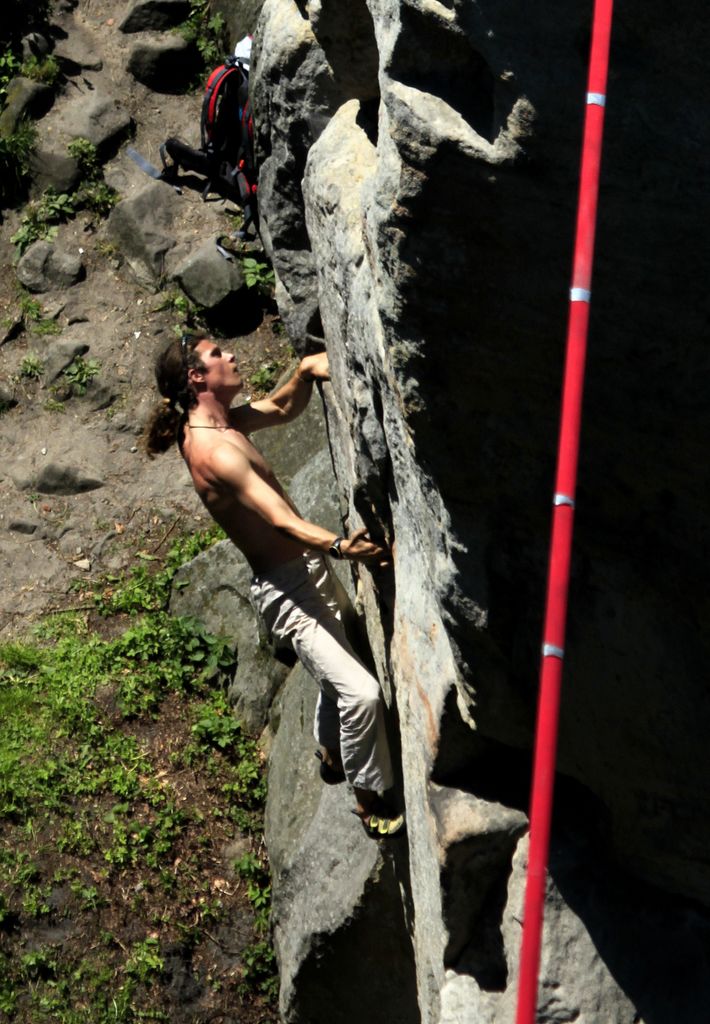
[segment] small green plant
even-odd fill
[[[190,0],[191,11],[189,17],[178,29],[189,42],[194,42],[199,52],[205,67],[210,67],[218,62],[222,57],[225,46],[225,22],[223,16],[219,13],[212,15],[210,9],[209,0]]]
[[[0,54],[0,102],[4,104],[7,93],[7,87],[10,81],[19,74],[21,63],[12,51],[8,50]]]
[[[30,321],[37,321],[41,319],[43,311],[40,302],[25,290],[20,290],[20,311],[25,322]]]
[[[57,839],[57,849],[61,852],[66,852],[86,856],[92,852],[95,847],[95,842],[84,818],[73,818],[66,823],[62,832]]]
[[[22,910],[30,918],[38,918],[50,914],[50,907],[48,903],[46,894],[39,886],[30,885],[25,888],[24,894],[22,900]]]
[[[63,402],[54,398],[50,398],[45,401],[44,406],[45,410],[52,413],[65,413],[65,406]]]
[[[100,217],[107,217],[120,198],[119,193],[104,181],[97,181],[82,184],[76,194],[76,202],[77,208],[88,209]]]
[[[149,982],[162,972],[164,968],[164,961],[160,953],[159,943],[157,939],[148,937],[141,942],[134,944],[129,958],[125,966],[126,973],[141,982]]]
[[[261,366],[249,379],[250,384],[257,389],[264,391],[269,391],[273,388],[279,372],[279,366],[275,363],[271,362]]]
[[[245,947],[241,954],[242,966],[242,982],[240,986],[240,990],[243,996],[255,991],[261,994],[267,1002],[274,1002],[278,994],[279,979],[276,971],[275,956],[273,948],[267,940],[260,940]]]
[[[85,394],[89,384],[98,374],[100,370],[100,362],[95,359],[86,360],[81,356],[76,356],[72,362],[63,372],[63,376],[70,386],[73,394],[80,396]]]
[[[65,222],[74,216],[74,205],[72,197],[65,193],[58,194],[50,186],[39,199],[29,203],[22,218],[20,227],[10,239],[16,246],[20,255],[35,241],[41,239],[50,240],[56,237],[59,224]]]
[[[62,332],[61,326],[54,320],[50,318],[42,318],[30,325],[30,330],[32,334],[42,337],[59,334]]]
[[[77,896],[85,910],[95,912],[107,903],[106,899],[100,893],[96,886],[87,885],[80,881],[71,882],[70,889]]]
[[[34,979],[42,977],[51,977],[56,973],[57,967],[57,963],[56,959],[48,949],[41,949],[24,954],[20,961],[20,965],[22,972],[27,979]]]
[[[96,146],[89,139],[82,137],[78,137],[70,142],[67,147],[68,152],[71,157],[77,161],[79,171],[82,177],[88,179],[94,179],[98,177],[100,173],[100,168]]]
[[[0,139],[0,206],[7,206],[16,201],[23,190],[30,176],[30,160],[36,141],[36,127],[30,119],[23,118],[18,123],[13,133]]]
[[[43,336],[61,333],[61,327],[55,320],[44,316],[44,312],[40,302],[26,291],[21,288],[20,293],[20,313],[26,327],[35,335]]]
[[[39,57],[32,55],[25,59],[21,66],[20,71],[21,74],[35,81],[40,82],[49,86],[54,86],[61,74],[59,62],[53,54],[49,54],[43,57]]]
[[[246,285],[250,288],[254,288],[263,295],[271,296],[275,282],[275,277],[274,272],[267,263],[258,261],[253,257],[243,257],[241,261]]]
[[[231,713],[224,700],[219,701],[205,707],[202,715],[192,727],[192,733],[195,739],[197,749],[202,752],[214,749],[224,752],[232,751],[242,736],[242,728],[240,723],[232,717]]]
[[[173,326],[174,332],[179,336],[184,333],[186,327],[191,327],[195,325],[197,312],[197,307],[191,301],[182,291],[175,289],[166,293],[161,302],[156,308],[156,312],[168,310],[176,314],[180,319],[180,323]]]
[[[270,916],[271,898],[271,886],[268,868],[264,861],[252,853],[247,853],[234,862],[235,871],[246,883],[247,895],[255,912],[255,926],[257,930],[262,932],[267,930]]]
[[[21,377],[32,380],[39,379],[44,371],[44,364],[40,357],[34,353],[29,353],[22,359],[19,371]]]
[[[80,137],[69,143],[68,152],[77,162],[82,180],[73,197],[75,209],[88,209],[102,217],[107,216],[119,200],[119,196],[116,190],[103,181],[101,167],[96,146],[87,139]]]

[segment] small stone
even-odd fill
[[[88,558],[82,558],[72,563],[77,568],[83,571],[90,571],[91,567],[91,563]]]

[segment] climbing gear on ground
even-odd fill
[[[127,148],[126,153],[147,175],[172,185],[178,192],[177,175],[179,170],[195,173],[207,179],[201,195],[204,201],[213,192],[237,203],[243,209],[244,221],[239,237],[245,237],[250,224],[258,231],[257,180],[253,140],[253,121],[249,96],[249,56],[251,37],[246,37],[237,46],[237,51],[211,72],[206,82],[200,120],[200,148],[194,148],[176,137],[168,137],[159,149],[163,167],[159,170],[132,147]]]
[[[253,121],[249,96],[249,61],[233,54],[211,72],[206,83],[200,121],[201,144],[199,150],[191,147],[176,137],[170,137],[159,147],[164,167],[161,177],[169,182],[175,179],[178,169],[195,172],[208,179],[202,194],[204,200],[213,191],[237,202],[244,210],[244,230],[252,223],[257,227],[258,214],[256,201],[257,181],[253,141]]]

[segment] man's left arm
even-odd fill
[[[230,410],[230,419],[233,426],[244,433],[248,433],[274,425],[287,423],[297,417],[305,408],[310,398],[314,380],[329,380],[328,360],[326,352],[304,357],[292,377],[274,393],[266,398]]]

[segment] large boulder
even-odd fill
[[[38,140],[31,161],[33,190],[40,193],[50,186],[60,193],[70,191],[80,180],[79,162],[67,152],[69,144],[76,139],[86,139],[95,146],[100,159],[108,158],[131,130],[132,118],[119,102],[100,90],[83,84],[72,91],[71,98],[52,108],[38,124]]]
[[[38,240],[31,245],[23,255],[17,265],[17,276],[21,284],[31,291],[36,293],[69,288],[83,277],[85,272],[81,256],[77,253],[58,250],[56,246],[44,240]]]
[[[178,33],[142,32],[131,46],[126,68],[137,80],[155,91],[164,93],[181,92],[187,89],[199,68],[199,54],[194,44]]]
[[[146,31],[159,31],[176,26],[187,19],[190,13],[190,5],[189,0],[139,0],[131,4],[127,13],[119,25],[119,30],[125,33],[132,33]]]
[[[0,137],[5,138],[11,135],[16,129],[19,121],[24,117],[38,119],[45,115],[52,105],[54,97],[53,89],[43,83],[37,82],[22,76],[18,76],[10,81],[7,86],[5,104],[0,117]]]
[[[180,199],[171,187],[161,182],[150,182],[135,194],[119,202],[112,211],[108,223],[108,233],[111,240],[121,252],[138,280],[147,285],[156,285],[165,275],[167,254],[176,244],[175,221],[178,215]]]
[[[218,250],[214,238],[194,247],[171,275],[193,302],[207,310],[214,310],[238,292],[245,289],[245,281],[240,262],[233,258],[229,259],[222,256]]]

